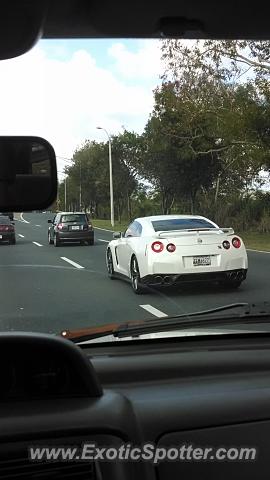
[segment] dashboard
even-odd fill
[[[69,341],[53,335],[19,334],[3,334],[0,338],[0,373],[1,377],[0,404],[1,429],[0,434],[0,478],[9,479],[21,478],[94,479],[176,479],[180,478],[221,479],[230,478],[260,479],[268,478],[268,441],[270,430],[270,339],[267,334],[262,338],[257,335],[232,337],[217,335],[125,343],[86,345],[80,348]],[[30,462],[27,453],[28,445],[80,445],[85,442],[93,442],[101,446],[107,445],[118,447],[124,442],[139,445],[150,442],[162,447],[187,443],[202,446],[255,446],[259,454],[255,462],[182,462],[162,461],[155,465],[149,462]]]

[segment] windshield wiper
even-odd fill
[[[195,328],[216,327],[221,327],[228,325],[235,324],[236,320],[241,321],[241,324],[256,323],[256,321],[269,323],[270,309],[269,301],[262,304],[235,303],[197,312],[193,312],[188,314],[182,314],[170,317],[155,318],[141,321],[133,321],[126,323],[117,323],[93,327],[70,331],[66,330],[61,333],[62,336],[76,342],[76,343],[102,337],[111,336],[120,338],[129,337],[134,337],[146,334],[177,330],[190,330]],[[238,313],[231,311],[235,309],[241,309]],[[214,315],[218,313],[223,313],[223,315]]]

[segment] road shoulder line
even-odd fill
[[[245,249],[248,251],[259,253],[270,254],[270,251],[257,250],[253,249]]]
[[[153,315],[159,318],[165,317],[169,316],[168,315],[152,306],[148,304],[144,304],[146,305],[141,305],[139,306]]]
[[[24,223],[29,224],[30,222],[25,220],[23,216],[23,213],[21,213],[20,216],[19,222],[20,221]]]

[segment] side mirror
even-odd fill
[[[49,218],[48,223],[52,223],[52,220],[50,219]]]
[[[24,137],[0,136],[0,210],[6,212],[14,212],[38,210],[43,210],[51,205],[55,200],[57,193],[57,174],[55,153],[53,148],[45,139],[38,137]]]
[[[113,235],[113,239],[118,239],[122,237],[122,232],[114,232]]]

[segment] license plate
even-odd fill
[[[195,256],[197,257],[193,257],[193,266],[202,266],[211,265],[211,257],[209,256]]]
[[[80,226],[72,226],[72,230],[80,230]]]

